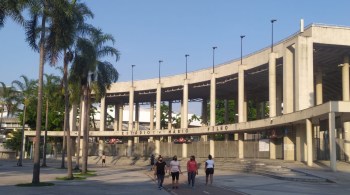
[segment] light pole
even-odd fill
[[[215,58],[215,49],[217,49],[217,48],[215,45],[213,48],[212,46],[213,52],[213,66],[212,64],[213,74],[214,72]]]
[[[187,59],[189,56],[189,54],[185,54],[186,62],[186,80],[187,78]]]
[[[131,65],[132,69],[132,88],[134,86],[133,81],[133,70],[136,65]]]
[[[160,60],[159,61],[159,83],[161,83],[160,72],[161,63],[164,61]]]
[[[241,40],[241,66],[242,64],[242,43],[243,39],[245,36],[246,35],[242,35],[240,36]]]
[[[274,30],[273,26],[274,22],[278,21],[276,19],[272,19],[271,22],[272,27],[272,31],[270,32],[272,32],[271,39],[272,37],[271,42],[271,52],[273,52],[273,37],[274,33],[273,35],[274,31]]]

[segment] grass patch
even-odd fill
[[[74,175],[73,178],[61,177],[56,177],[57,180],[69,181],[70,180],[85,180],[86,178],[87,177],[77,176]]]
[[[83,174],[81,172],[73,173],[74,177],[76,176],[79,177],[81,176],[84,177],[96,176],[97,174],[96,175],[95,171],[88,171],[87,173]]]
[[[54,183],[41,182],[37,184],[30,183],[18,184],[15,186],[24,187],[39,187],[50,186],[54,186]]]

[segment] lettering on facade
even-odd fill
[[[183,128],[185,129],[180,129],[162,130],[164,131],[158,130],[145,130],[147,131],[142,130],[128,131],[123,131],[121,132],[121,136],[136,135],[163,135],[170,134],[174,135],[183,134],[189,134],[192,132],[187,128]],[[204,132],[202,133],[209,132],[213,132],[228,131],[229,129],[228,125],[224,125],[220,126],[215,126],[200,128],[200,132],[199,133]],[[199,132],[195,132],[197,133]]]

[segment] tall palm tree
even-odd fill
[[[48,37],[48,57],[50,60],[51,64],[55,64],[59,56],[60,52],[63,52],[63,83],[65,98],[64,126],[64,131],[66,132],[67,158],[67,169],[68,167],[67,178],[69,179],[73,179],[72,168],[72,159],[71,142],[69,126],[69,102],[68,79],[68,65],[73,59],[73,54],[70,50],[79,34],[80,35],[83,34],[91,28],[89,25],[85,24],[85,18],[89,17],[92,18],[93,16],[92,12],[88,9],[86,5],[82,3],[72,2],[67,2],[66,9],[57,11],[52,19],[52,24],[54,24],[50,26],[50,33]],[[64,167],[64,160],[62,160],[62,167]]]
[[[14,87],[12,86],[7,87],[4,82],[0,82],[0,84],[2,87],[0,93],[0,100],[2,103],[2,107],[7,109],[7,113],[6,117],[8,117],[12,114],[14,114],[17,109],[18,102],[19,98],[18,93]]]
[[[88,145],[88,127],[89,117],[88,113],[89,107],[89,101],[90,91],[94,90],[97,100],[104,96],[107,90],[113,82],[117,81],[119,75],[117,71],[112,64],[106,61],[102,61],[102,58],[106,56],[114,56],[117,62],[119,58],[119,51],[113,47],[104,45],[106,44],[104,43],[111,42],[114,44],[114,37],[108,34],[104,34],[100,29],[95,29],[92,33],[90,39],[80,38],[77,42],[76,50],[71,72],[71,81],[79,82],[82,88],[83,95],[84,99],[84,109],[85,114],[82,115],[85,117],[84,123],[82,123],[84,132],[83,136],[83,140],[82,173],[87,173]]]
[[[53,46],[48,46],[51,42],[47,41],[47,30],[51,31],[55,25],[54,21],[55,16],[57,18],[59,13],[64,18],[71,13],[63,11],[67,9],[67,5],[69,2],[65,0],[30,0],[29,9],[30,18],[26,24],[26,30],[27,40],[29,44],[35,51],[39,51],[40,54],[39,63],[38,94],[37,114],[36,125],[36,131],[34,153],[34,159],[33,176],[32,183],[36,184],[40,183],[40,158],[39,154],[40,148],[40,142],[42,109],[43,97],[42,98],[43,91],[43,82],[44,64],[47,57],[47,48],[51,48]],[[38,39],[40,41],[37,43]]]
[[[45,79],[46,81],[44,87],[44,95],[46,104],[45,115],[45,133],[43,142],[43,158],[42,167],[46,167],[46,157],[47,139],[48,124],[49,106],[49,102],[53,101],[52,99],[60,95],[59,87],[60,79],[59,77],[51,74],[49,75],[45,74]]]
[[[19,102],[22,102],[23,104],[23,116],[22,133],[21,146],[19,160],[17,164],[18,166],[22,166],[23,154],[23,145],[24,133],[24,129],[26,117],[26,110],[31,99],[33,99],[33,91],[35,90],[37,82],[34,80],[30,79],[26,76],[24,75],[22,75],[19,77],[23,79],[23,82],[16,80],[12,82],[12,86],[16,87],[19,91],[21,94]]]

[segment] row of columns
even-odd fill
[[[314,97],[309,95],[314,93],[313,48],[313,44],[310,38],[299,36],[295,44],[285,47],[283,61],[283,90],[280,90],[276,84],[276,63],[277,53],[269,53],[269,115],[271,119],[281,114],[281,110],[282,99],[279,91],[283,91],[283,113],[286,114],[314,106]],[[244,72],[247,65],[239,65],[238,72],[238,122],[247,122],[247,101],[246,92],[244,84]],[[181,102],[181,128],[188,128],[188,86],[189,80],[185,78],[183,88],[183,98]],[[313,125],[310,119],[305,120],[305,132],[301,137],[306,136],[306,158],[308,165],[312,166],[312,133]],[[216,77],[213,72],[210,82],[210,126],[215,126]],[[289,160],[294,160],[295,146],[294,134],[291,130],[284,138],[285,151],[284,152],[284,159]],[[342,69],[343,79],[343,100],[348,102],[350,98],[349,91],[349,57],[345,57]],[[316,73],[315,77],[316,85],[316,95],[315,99],[317,105],[323,103],[322,92],[322,73]],[[129,104],[129,120],[128,131],[133,130],[134,87],[130,87]],[[156,129],[160,129],[160,125],[161,85],[159,82],[157,86],[156,107]],[[234,137],[239,140],[239,157],[243,159],[243,143],[244,135],[240,134]],[[349,140],[350,136],[350,122],[343,122],[345,140]],[[275,143],[271,140],[270,145],[271,151],[270,155],[271,159],[276,159],[275,148]],[[205,122],[207,118],[206,113],[206,99],[203,99],[202,118]],[[210,146],[210,153],[214,156],[214,145],[213,138],[209,136]],[[105,111],[101,112],[101,124],[100,131],[104,130],[105,122],[104,123]],[[153,102],[151,102],[151,112],[150,129],[153,129],[153,112]],[[350,154],[350,145],[346,144],[344,148],[348,157]],[[183,156],[187,157],[187,151],[186,144],[183,145]],[[101,109],[105,109],[104,103],[104,98],[101,102]],[[119,120],[118,125],[123,123],[118,112]],[[329,125],[330,131],[335,131],[333,129]],[[206,136],[202,136],[203,140],[206,140]],[[156,138],[155,143],[159,142]]]

